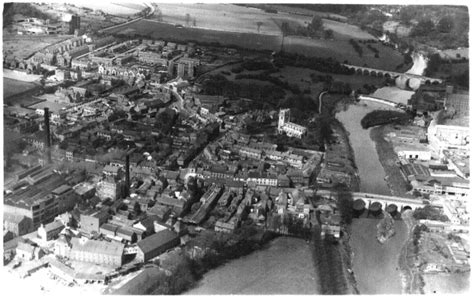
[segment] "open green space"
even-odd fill
[[[28,105],[38,100],[32,98],[32,96],[36,94],[41,88],[41,86],[35,83],[27,82],[20,81],[6,78],[3,78],[3,98],[4,104],[11,105],[22,105],[20,104]]]
[[[177,27],[173,25],[149,20],[140,20],[140,21],[115,28],[107,31],[108,33],[117,34],[127,29],[133,29],[133,33],[128,33],[128,36],[145,36],[157,39],[173,40],[178,42],[197,41],[204,43],[225,45],[257,50],[280,51],[282,47],[282,36],[276,36],[253,33],[248,33],[232,32],[186,27]],[[359,65],[366,65],[373,68],[377,68],[387,70],[395,70],[396,67],[403,62],[403,55],[391,48],[377,43],[373,45],[379,50],[380,59],[374,58],[374,53],[366,49],[361,57],[357,54],[347,40],[334,40],[314,39],[302,37],[290,36],[284,37],[283,50],[286,51],[301,54],[312,57],[331,57],[341,62],[346,61],[352,64]]]

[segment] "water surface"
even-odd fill
[[[318,282],[311,252],[311,245],[301,239],[286,237],[281,237],[272,241],[267,248],[256,251],[249,255],[229,262],[205,274],[197,287],[185,293],[187,295],[200,295],[261,294],[265,295],[276,294],[286,294],[290,295],[303,294],[319,294]]]

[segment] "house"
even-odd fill
[[[5,229],[13,233],[15,237],[24,235],[33,231],[33,221],[28,217],[21,215],[17,214],[7,213],[6,212],[3,214],[4,228]]]
[[[26,260],[33,260],[35,257],[35,250],[40,249],[27,242],[18,242],[18,244],[16,248],[16,255],[20,258]]]
[[[238,226],[238,220],[237,220],[234,218],[226,222],[220,220],[215,223],[215,231],[218,232],[231,233],[235,231],[235,230]]]
[[[180,244],[180,238],[177,233],[174,232],[167,229],[165,229],[142,240],[137,243],[138,251],[136,257],[137,261],[146,262],[151,259]]]
[[[338,239],[340,238],[341,226],[340,224],[341,220],[341,216],[339,212],[331,206],[325,205],[320,205],[317,210],[320,212],[319,221],[321,225],[321,237],[332,236]]]
[[[100,233],[100,228],[102,224],[106,223],[109,217],[109,214],[105,211],[98,211],[91,214],[81,214],[80,217],[80,223],[81,231],[83,231],[89,234],[94,233],[92,232],[99,233]]]
[[[41,224],[37,231],[38,237],[44,241],[49,241],[57,238],[60,233],[65,227],[65,225],[60,221],[55,221],[53,222],[45,225]]]
[[[171,213],[171,211],[172,207],[168,206],[161,205],[159,204],[155,204],[153,207],[148,210],[147,209],[147,213],[152,215],[156,215],[159,221],[162,222],[166,222],[166,221]]]
[[[137,235],[135,231],[131,228],[127,227],[120,227],[117,231],[117,237],[121,238],[122,240],[127,242],[129,243],[133,243],[137,241]]]
[[[157,215],[150,215],[141,220],[133,226],[134,228],[142,230],[145,237],[152,234],[156,232],[155,227],[155,223],[158,222],[165,222]]]

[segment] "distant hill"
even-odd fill
[[[41,11],[29,3],[21,3],[17,2],[11,3],[4,3],[3,20],[3,26],[5,27],[13,23],[13,16],[16,14],[20,14],[26,17],[29,17],[43,19],[52,19],[54,18],[50,15]]]

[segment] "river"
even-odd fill
[[[403,221],[397,221],[395,225],[396,234],[383,245],[378,243],[376,239],[376,225],[379,220],[371,219],[354,219],[351,228],[351,239],[350,244],[354,253],[353,268],[356,278],[358,290],[362,294],[402,294],[402,288],[400,276],[398,269],[398,257],[403,246],[408,237],[408,231]],[[384,178],[386,174],[379,160],[375,145],[370,136],[370,129],[363,129],[360,122],[365,115],[374,110],[391,108],[386,105],[370,102],[361,102],[355,105],[350,105],[347,109],[336,114],[336,118],[342,123],[349,134],[349,139],[353,149],[360,179],[360,191],[385,195],[391,195],[390,190]],[[422,75],[427,65],[427,60],[421,53],[412,53],[414,65],[406,72],[410,74]],[[405,92],[395,87],[384,87],[374,92],[381,97],[386,94],[387,99],[394,101],[406,101],[400,98],[400,93]],[[403,94],[407,97],[411,94]]]
[[[353,270],[355,274],[358,289],[361,294],[402,294],[402,287],[398,265],[398,256],[408,236],[408,229],[403,221],[395,221],[395,235],[384,244],[380,244],[376,238],[376,225],[379,221],[374,219],[361,218],[359,219],[354,219],[351,228],[352,232],[351,235],[350,244],[353,249],[354,254],[353,261]]]
[[[405,73],[410,74],[419,75],[423,75],[424,71],[427,67],[428,59],[422,55],[423,54],[417,52],[413,52],[412,54],[413,66]]]
[[[347,110],[337,113],[336,118],[342,123],[349,135],[349,139],[354,152],[356,166],[357,164],[360,180],[360,191],[362,192],[379,194],[384,195],[390,195],[391,193],[384,178],[386,176],[383,167],[379,161],[376,149],[375,144],[370,137],[370,129],[363,129],[360,123],[362,118],[368,113],[374,110],[381,109],[389,109],[390,106],[373,102],[361,102],[355,105],[349,105]]]
[[[278,294],[286,294],[290,295],[303,294],[319,294],[318,281],[312,257],[311,245],[301,239],[286,237],[279,237],[269,243],[267,248],[253,252],[249,255],[229,262],[205,274],[203,278],[195,288],[183,294],[186,295],[202,295],[259,294],[263,295]]]

